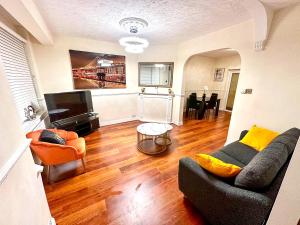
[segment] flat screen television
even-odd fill
[[[50,120],[50,122],[53,122],[61,120],[68,118],[77,116],[93,112],[93,107],[91,93],[90,91],[76,91],[74,92],[51,93],[44,95]]]

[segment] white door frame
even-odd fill
[[[224,106],[224,110],[227,111],[231,112],[231,111],[226,109],[228,97],[230,86],[231,81],[232,77],[233,72],[234,73],[239,73],[240,75],[240,69],[228,69],[228,74],[226,82],[226,86],[224,100],[225,105]]]

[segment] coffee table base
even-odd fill
[[[171,140],[169,137],[168,132],[167,132],[164,134],[156,136],[144,135],[140,133],[137,134],[138,137],[136,138],[138,139],[137,144],[138,150],[146,154],[153,155],[159,154],[167,150],[169,145],[171,144]]]

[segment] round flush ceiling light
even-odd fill
[[[144,20],[140,18],[132,17],[127,17],[129,18],[125,18],[119,21],[120,26],[127,32],[135,34],[147,27],[148,25],[147,21]]]
[[[150,45],[149,44],[148,40],[135,36],[127,36],[129,37],[124,37],[119,40],[120,45],[125,47],[125,51],[129,52],[130,53],[141,53],[145,50],[143,49],[146,48]],[[142,29],[147,28],[148,24],[145,20],[138,18],[132,17],[128,17],[130,18],[125,18],[120,21],[119,23],[120,25],[123,29],[131,34],[136,35]]]
[[[145,47],[146,49],[149,45],[149,43],[146,39],[133,36],[128,36],[130,37],[124,37],[119,40],[120,45],[125,47],[125,51],[131,53],[138,54],[143,52],[144,50]]]
[[[146,39],[133,36],[128,36],[130,37],[124,37],[119,40],[120,45],[125,47],[130,46],[137,46],[141,48],[147,48],[149,45],[148,39],[147,41]]]
[[[144,48],[136,46],[127,46],[126,48],[125,46],[125,51],[131,53],[138,54],[144,52]]]

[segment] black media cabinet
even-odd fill
[[[80,137],[86,135],[99,128],[100,126],[98,114],[94,113],[89,113],[87,114],[81,115],[57,121],[50,123],[49,129],[50,128],[54,128],[61,129],[69,131],[73,131],[77,133]]]

